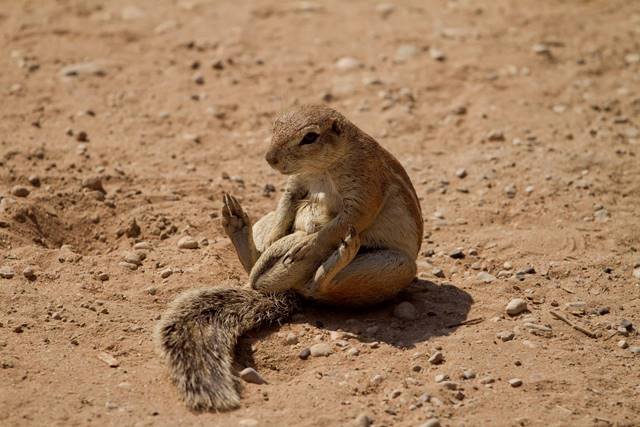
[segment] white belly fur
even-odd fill
[[[308,233],[312,233],[317,231],[325,224],[335,217],[342,209],[342,200],[333,183],[326,175],[313,180],[313,182],[310,186],[308,195],[305,199],[300,201],[297,209],[296,218],[294,224],[294,230],[299,231],[304,231]]]

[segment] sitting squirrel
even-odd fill
[[[238,338],[247,331],[262,325],[286,320],[296,307],[297,295],[313,300],[344,306],[371,305],[393,297],[415,278],[416,260],[423,234],[423,221],[419,201],[408,175],[398,161],[372,138],[335,110],[321,105],[303,105],[283,114],[274,122],[272,141],[265,158],[272,167],[288,177],[285,191],[275,211],[269,213],[253,225],[237,200],[225,193],[222,211],[222,225],[233,244],[242,265],[249,275],[249,284],[245,287],[224,286],[188,291],[173,301],[158,323],[155,336],[159,349],[169,365],[171,376],[187,405],[194,410],[226,410],[239,406],[239,380],[232,370],[233,352]]]

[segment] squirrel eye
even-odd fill
[[[299,145],[304,145],[311,144],[315,142],[316,142],[319,137],[319,134],[315,132],[309,132],[304,135],[304,136],[300,142]]]

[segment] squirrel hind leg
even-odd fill
[[[414,278],[417,270],[415,260],[402,252],[388,249],[379,249],[360,253],[331,279],[320,283],[311,298],[337,305],[354,306],[372,305],[394,297],[399,292],[410,284]]]

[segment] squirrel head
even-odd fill
[[[274,123],[270,147],[265,157],[270,166],[285,175],[321,173],[329,169],[346,154],[348,147],[348,140],[345,136],[349,122],[338,112],[326,106],[309,104],[296,107],[280,115]]]

